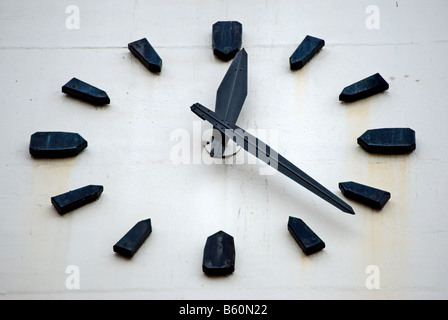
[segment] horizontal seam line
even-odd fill
[[[78,47],[74,46],[72,47],[48,46],[44,47],[32,46],[29,47],[25,46],[13,46],[9,47],[0,47],[0,50],[71,50],[75,49],[80,50],[90,50],[109,49],[113,50],[120,49],[127,49],[127,46],[102,46],[94,47],[90,46],[82,47],[83,46]],[[448,40],[441,40],[439,41],[417,42],[389,43],[326,43],[326,46],[330,47],[371,46],[404,46],[413,45],[448,44]],[[284,47],[296,47],[301,43],[291,43],[289,44],[258,44],[247,46],[241,46],[247,48],[261,48]],[[211,48],[211,44],[209,45],[185,46],[179,45],[181,46],[172,45],[174,46],[154,46],[155,49],[190,49]]]

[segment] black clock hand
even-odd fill
[[[248,60],[248,56],[245,50],[243,49],[238,52],[228,69],[217,91],[215,107],[215,112],[219,118],[224,119],[229,122],[234,124],[237,120],[247,95],[247,82]],[[223,134],[219,134],[218,137],[212,137],[210,155],[213,157],[223,157],[226,146],[229,139]]]
[[[218,130],[229,138],[233,140],[247,151],[277,170],[287,176],[307,189],[344,212],[351,214],[356,214],[349,205],[323,186],[294,165],[263,142],[244,130],[240,128],[236,125],[219,118],[216,113],[212,111],[200,104],[197,103],[191,106],[191,110],[202,119],[209,122]]]

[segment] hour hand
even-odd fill
[[[248,62],[248,56],[244,48],[238,52],[228,69],[217,91],[215,107],[215,112],[218,117],[231,123],[235,124],[238,118],[247,95],[247,84]],[[226,148],[229,138],[215,128],[211,143],[211,149],[210,153],[211,157],[220,158],[224,157],[224,152]]]

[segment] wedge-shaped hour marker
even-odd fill
[[[323,48],[325,44],[324,40],[307,35],[289,59],[290,65],[290,70],[297,70],[303,68],[305,64],[311,60],[314,55],[315,55]]]
[[[409,128],[383,128],[379,129],[372,129],[368,130],[357,139],[358,144],[365,150],[370,153],[389,154],[404,154],[409,153],[416,149],[416,142],[415,131]]]
[[[379,73],[373,75],[344,88],[339,97],[339,101],[349,102],[353,102],[362,99],[366,98],[373,95],[384,91],[389,89],[389,85],[383,78]]]
[[[55,158],[72,157],[77,155],[87,147],[88,143],[84,138],[77,133],[67,132],[53,132],[37,132],[31,135],[29,149],[31,155],[36,158]]]
[[[87,83],[76,78],[72,78],[71,80],[62,87],[62,92],[76,98],[97,106],[102,106],[110,103],[110,99],[105,91],[102,90]]]
[[[84,187],[74,190],[55,196],[51,198],[51,202],[58,212],[58,213],[62,215],[69,212],[79,208],[96,200],[100,197],[103,191],[103,186],[99,185],[89,185]]]
[[[298,218],[293,217],[289,217],[288,224],[288,229],[295,240],[305,254],[308,255],[315,253],[325,248],[325,244],[304,221]]]
[[[152,231],[151,219],[146,219],[139,222],[124,235],[113,247],[113,251],[126,257],[130,257],[134,256],[134,255],[151,233]]]
[[[158,54],[145,37],[142,39],[138,40],[128,44],[128,48],[131,52],[149,71],[159,73],[157,72],[161,72],[162,66],[162,60]]]
[[[248,152],[283,174],[344,212],[351,214],[355,214],[352,208],[345,202],[308,175],[275,151],[262,141],[252,135],[234,124],[219,118],[215,112],[198,103],[191,106],[191,111],[204,120],[208,121],[218,130],[234,141]]]
[[[234,238],[230,235],[222,231],[220,231],[208,237],[204,248],[202,269],[204,273],[208,275],[212,275],[221,276],[231,274],[235,269],[235,251]]]
[[[372,187],[351,181],[349,182],[345,182],[339,183],[339,187],[341,191],[346,197],[354,200],[361,203],[378,210],[382,209],[386,203],[391,197],[391,193]]]
[[[212,43],[214,55],[218,57],[220,60],[227,61],[231,60],[237,54],[241,47],[242,43],[242,24],[237,21],[219,21],[213,24],[212,31]]]

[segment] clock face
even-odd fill
[[[2,215],[0,281],[1,293],[8,298],[56,297],[174,299],[428,298],[446,298],[448,256],[442,245],[448,241],[446,210],[448,203],[442,192],[447,179],[446,74],[447,39],[444,2],[431,4],[378,1],[373,5],[338,0],[314,3],[299,1],[232,2],[228,1],[161,2],[81,1],[55,4],[47,0],[37,3],[4,1],[0,5],[1,126],[3,151],[0,155]],[[240,147],[224,159],[211,157],[209,146],[214,126],[189,110],[196,102],[215,112],[217,91],[233,60],[223,61],[213,51],[213,25],[219,21],[238,21],[242,30],[241,47],[248,53],[247,96],[235,124],[263,141],[354,209],[356,215],[346,214]],[[369,130],[382,128],[413,128],[417,141],[415,150],[401,155],[368,153],[356,140]],[[59,158],[35,158],[29,151],[31,136],[38,132],[75,132],[89,143],[75,156]],[[235,253],[231,273],[220,277],[205,275],[202,266],[207,238],[222,231],[233,237]],[[342,194],[338,183],[351,181],[389,192],[391,197],[381,209],[374,209]],[[61,216],[50,198],[90,185],[103,187],[100,198]],[[354,102],[339,101],[340,94],[346,87],[379,72],[389,89]],[[108,103],[96,106],[60,90],[74,77],[107,93]],[[138,222],[151,220],[151,231],[140,232],[146,239],[130,259],[122,256],[112,249]],[[290,58],[308,34],[326,42],[302,68],[290,67]],[[319,238],[319,251],[307,256],[290,232],[288,221],[306,222],[307,234]],[[128,45],[145,38],[160,59],[152,70],[141,61]]]

